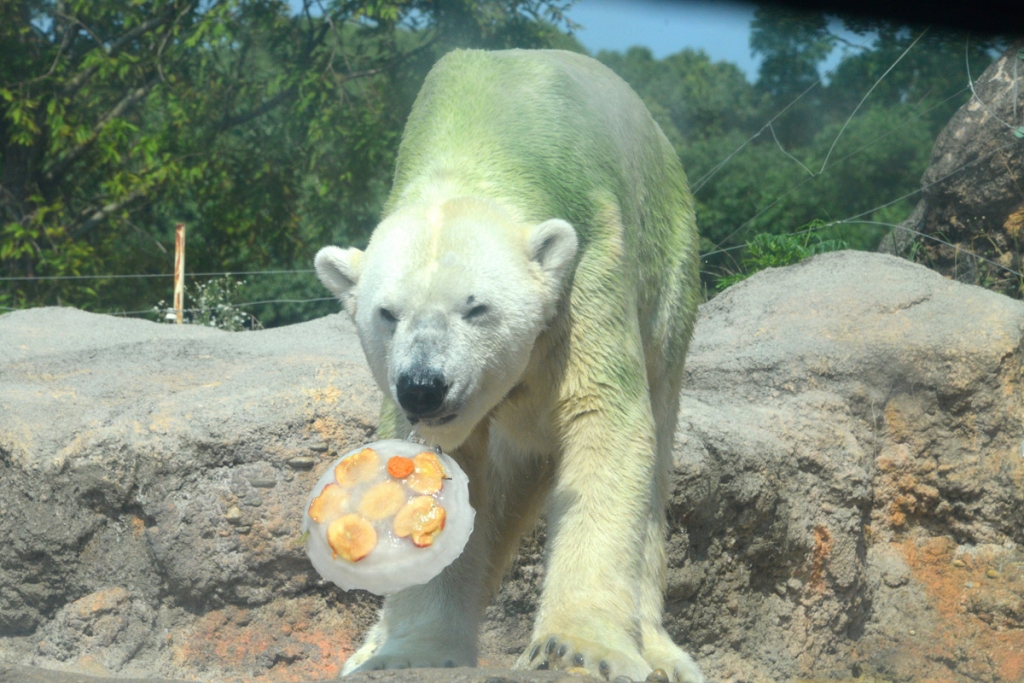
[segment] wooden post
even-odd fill
[[[176,317],[176,323],[180,325],[183,321],[183,299],[185,264],[185,223],[177,223],[175,227],[175,259],[174,280],[173,301]]]

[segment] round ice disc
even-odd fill
[[[391,594],[413,585],[427,583],[461,554],[473,530],[475,513],[469,502],[468,478],[452,458],[422,445],[400,440],[386,440],[372,443],[350,452],[333,462],[316,483],[306,503],[302,530],[307,533],[305,547],[313,566],[322,577],[347,590],[360,588],[382,595]],[[438,531],[438,518],[444,520]],[[440,464],[440,482],[436,478]]]

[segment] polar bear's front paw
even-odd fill
[[[621,676],[626,676],[633,680],[643,680],[651,670],[639,653],[631,653],[613,650],[594,642],[557,634],[550,634],[533,641],[516,663],[517,668],[548,669],[561,669],[582,668],[610,682]]]
[[[371,670],[421,668],[447,668],[476,665],[475,655],[465,652],[461,652],[439,645],[419,643],[397,643],[390,641],[384,644],[372,655],[350,669],[346,667],[342,675]]]
[[[669,680],[681,683],[705,683],[705,679],[700,669],[691,656],[673,642],[671,638],[662,627],[656,629],[646,630],[643,635],[644,648],[643,655],[648,664],[654,669],[660,669],[666,672]]]
[[[400,654],[388,655],[382,654],[371,657],[361,665],[353,669],[350,673],[373,670],[420,668],[450,668],[458,666],[472,666],[472,663],[457,663],[455,659],[450,657],[443,659],[436,657],[416,657]]]

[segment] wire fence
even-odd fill
[[[167,278],[174,278],[174,273],[159,273],[155,274],[114,274],[63,276],[32,276],[0,277],[0,281],[30,281],[91,280],[122,279]],[[252,271],[230,271],[186,273],[186,277],[226,277],[260,275],[305,274],[315,273],[314,269],[302,269],[300,270],[274,270]]]
[[[136,279],[167,278],[173,279],[173,273],[141,273],[139,274],[106,274],[71,276],[0,277],[0,282],[37,281],[94,281]],[[194,279],[206,277],[217,278],[246,276],[312,275],[316,271],[312,269],[274,269],[273,270],[219,271],[186,273],[184,277]],[[257,306],[288,304],[302,304],[321,303],[336,300],[333,296],[305,298],[279,298],[240,302],[230,302],[229,306],[234,309],[242,309]],[[114,310],[100,311],[104,314],[125,317],[147,315],[152,315],[161,318],[174,309],[157,305],[146,309],[132,311]],[[182,313],[196,315],[206,312],[206,308],[182,308]],[[0,305],[0,310],[5,311],[27,310],[34,307],[23,308]]]
[[[292,304],[315,303],[337,300],[333,297],[316,297],[318,298],[296,299],[286,298],[244,302],[233,302],[229,305],[235,308],[242,308],[259,305],[282,304],[288,303]],[[120,316],[130,316],[159,313],[165,310],[174,310],[156,306],[150,308],[136,311],[122,311],[114,310],[102,312],[106,314]],[[29,310],[40,307],[21,308],[5,306],[0,306],[0,310],[14,311],[19,310]],[[200,308],[183,308],[183,313],[197,313],[205,310]]]

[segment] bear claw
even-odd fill
[[[612,681],[625,674],[632,680],[643,681],[650,668],[638,654],[634,658],[628,653],[609,649],[595,642],[559,636],[540,637],[523,653],[518,666],[538,670],[558,669],[578,673],[585,671],[606,681]]]
[[[658,668],[652,671],[647,677],[645,683],[670,683],[667,672],[662,669]]]

